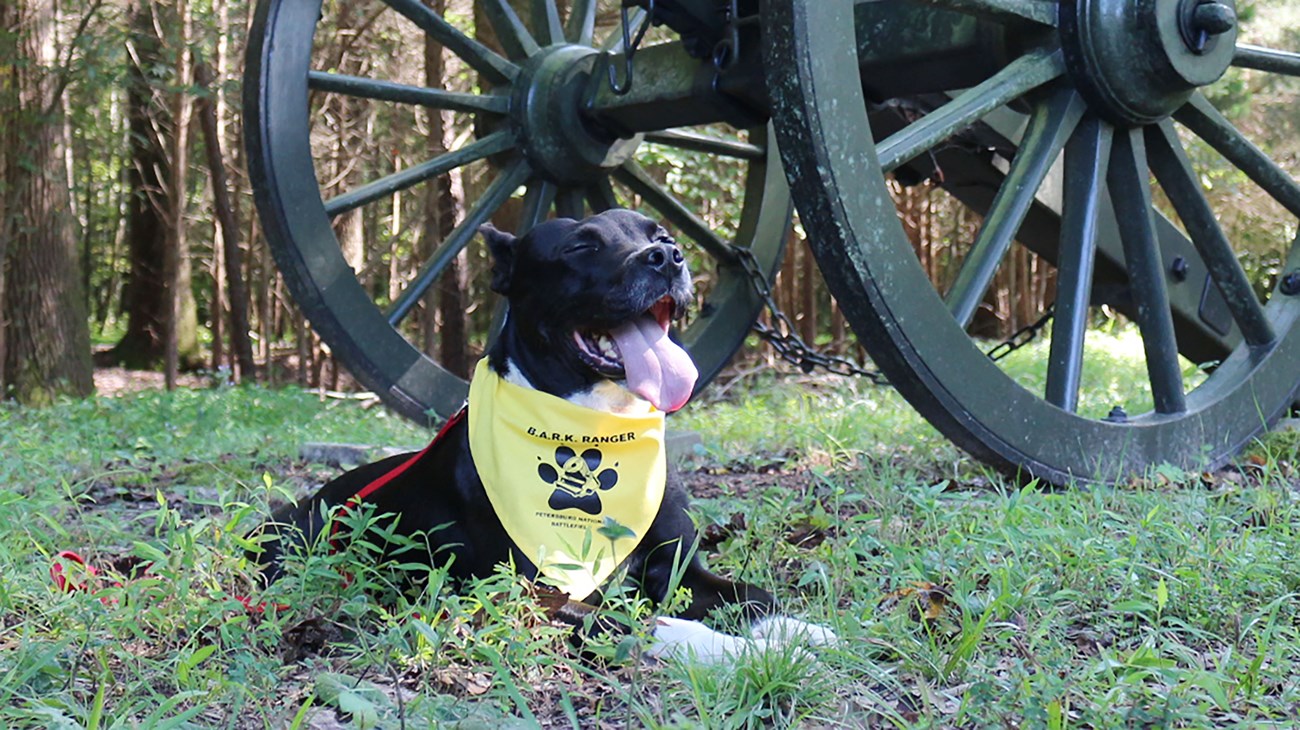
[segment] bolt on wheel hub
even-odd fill
[[[581,116],[589,80],[599,52],[589,47],[576,45],[560,45],[547,48],[528,59],[516,84],[511,118],[525,155],[536,170],[558,184],[585,184],[616,169],[632,156],[644,137],[639,134],[630,138],[612,138],[594,129]]]
[[[1069,74],[1097,112],[1115,124],[1144,125],[1164,119],[1185,103],[1195,89],[1217,81],[1231,64],[1237,33],[1235,0],[1068,0],[1060,6],[1060,25]]]

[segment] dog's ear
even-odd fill
[[[499,230],[488,222],[479,227],[479,232],[484,238],[487,243],[493,259],[492,277],[489,288],[502,295],[508,295],[513,274],[515,259],[515,247],[518,239],[513,235]]]

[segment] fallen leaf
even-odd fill
[[[891,610],[905,603],[909,603],[910,615],[916,620],[935,621],[943,617],[950,611],[955,612],[957,608],[953,602],[950,588],[926,581],[914,581],[909,585],[886,595],[880,600],[880,605],[883,610]]]

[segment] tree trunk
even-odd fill
[[[426,299],[425,332],[431,334],[434,320],[441,320],[438,335],[438,360],[445,369],[461,377],[468,377],[470,368],[468,345],[468,306],[466,292],[468,284],[466,255],[463,249],[448,265],[435,288],[438,311],[426,305],[433,300],[433,293]],[[430,182],[426,189],[425,217],[422,230],[422,249],[428,257],[455,227],[456,201],[453,194],[450,176],[443,175]],[[425,47],[425,63],[426,85],[432,88],[443,88],[446,82],[442,47],[426,36]],[[430,156],[434,157],[446,151],[446,122],[442,111],[430,110],[429,141]],[[435,13],[444,14],[447,0],[427,0],[428,5]],[[433,352],[433,338],[427,338],[426,343],[429,352]]]
[[[164,267],[167,292],[166,326],[164,344],[164,369],[166,388],[171,391],[176,385],[182,338],[190,339],[197,345],[197,307],[192,296],[192,273],[189,258],[185,216],[187,205],[187,182],[189,129],[193,106],[187,87],[192,79],[189,48],[190,22],[187,1],[175,0],[173,21],[180,38],[174,45],[175,59],[174,73],[176,88],[171,93],[173,123],[172,127],[169,182],[167,190],[168,214],[168,244],[165,251]],[[192,311],[183,311],[188,304]],[[185,293],[190,294],[186,303]]]
[[[814,346],[817,334],[817,289],[820,279],[812,252],[806,241],[800,248],[801,263],[799,317],[800,337],[810,346]]]
[[[230,334],[231,346],[237,360],[240,379],[253,379],[255,371],[251,342],[249,337],[248,300],[242,273],[241,255],[237,238],[238,224],[228,190],[228,182],[222,155],[216,107],[213,96],[203,96],[200,102],[201,125],[207,151],[207,162],[212,180],[215,214],[221,230],[221,247],[230,302]],[[200,62],[196,68],[197,84],[210,91],[214,88],[210,68]]]
[[[42,71],[59,65],[53,42],[54,6],[50,0],[0,0],[0,67],[6,77],[0,82],[0,159],[5,183],[0,201],[0,262],[7,262],[6,284],[2,288],[4,314],[3,389],[24,403],[45,404],[62,394],[85,396],[93,391],[88,321],[78,268],[77,247],[69,217],[70,197],[63,162],[62,104],[57,82]]]
[[[180,188],[181,200],[173,200],[176,177],[168,153],[178,131],[174,113],[151,83],[148,75],[163,64],[163,41],[158,37],[152,5],[145,0],[132,0],[128,7],[130,37],[127,98],[132,162],[127,174],[131,192],[127,216],[127,238],[131,263],[125,295],[127,326],[124,336],[105,357],[105,361],[137,368],[153,368],[163,364],[166,357],[166,330],[172,294],[165,271],[169,245],[182,247],[177,253],[177,356],[187,364],[197,356],[197,309],[190,286],[191,275],[183,230],[176,230],[178,205],[184,205],[184,187]]]

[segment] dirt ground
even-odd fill
[[[97,394],[110,397],[149,390],[160,390],[165,388],[164,374],[160,372],[133,370],[117,367],[112,368],[97,368],[94,373],[94,381]],[[207,387],[211,382],[209,377],[188,373],[181,373],[178,377],[177,386],[185,388],[198,388]]]

